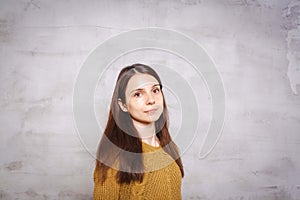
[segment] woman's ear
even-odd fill
[[[123,112],[127,112],[128,111],[126,107],[126,104],[123,104],[122,100],[119,98],[118,99],[118,104]]]

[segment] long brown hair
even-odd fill
[[[117,169],[117,179],[118,183],[129,183],[132,181],[142,181],[144,176],[144,170],[142,150],[142,142],[137,133],[129,114],[127,112],[123,112],[120,108],[117,101],[120,99],[125,103],[125,89],[130,78],[134,75],[138,73],[148,74],[154,77],[159,83],[162,88],[161,81],[157,73],[149,66],[142,64],[133,64],[122,69],[119,74],[112,98],[108,119],[104,133],[98,147],[97,154],[96,168],[99,168],[99,181],[104,182],[107,177],[107,171],[109,168],[113,168]],[[163,112],[157,121],[155,122],[156,134],[164,151],[168,153],[175,161],[180,169],[183,178],[184,172],[182,163],[177,146],[172,140],[168,130],[169,123],[167,107],[163,93],[162,93],[164,101],[163,102]]]

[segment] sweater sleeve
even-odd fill
[[[107,177],[105,181],[103,183],[99,181],[99,177],[98,173],[99,173],[98,169],[96,166],[94,173],[94,200],[112,200],[119,199],[119,194],[120,186],[117,182],[116,177],[117,171],[113,169],[109,169],[107,173]]]

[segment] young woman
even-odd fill
[[[181,180],[184,175],[183,167],[177,147],[172,140],[168,130],[168,115],[167,108],[162,89],[162,84],[160,79],[156,72],[150,67],[142,64],[134,64],[134,65],[123,68],[119,74],[112,98],[107,124],[98,148],[96,165],[94,173],[94,200],[102,199],[107,200],[122,199],[126,200],[135,199],[153,199],[174,200],[181,199]]]

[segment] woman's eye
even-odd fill
[[[161,90],[157,88],[152,91],[155,93],[159,93],[160,91]]]
[[[142,94],[138,92],[134,94],[134,97],[140,97],[141,95]]]

